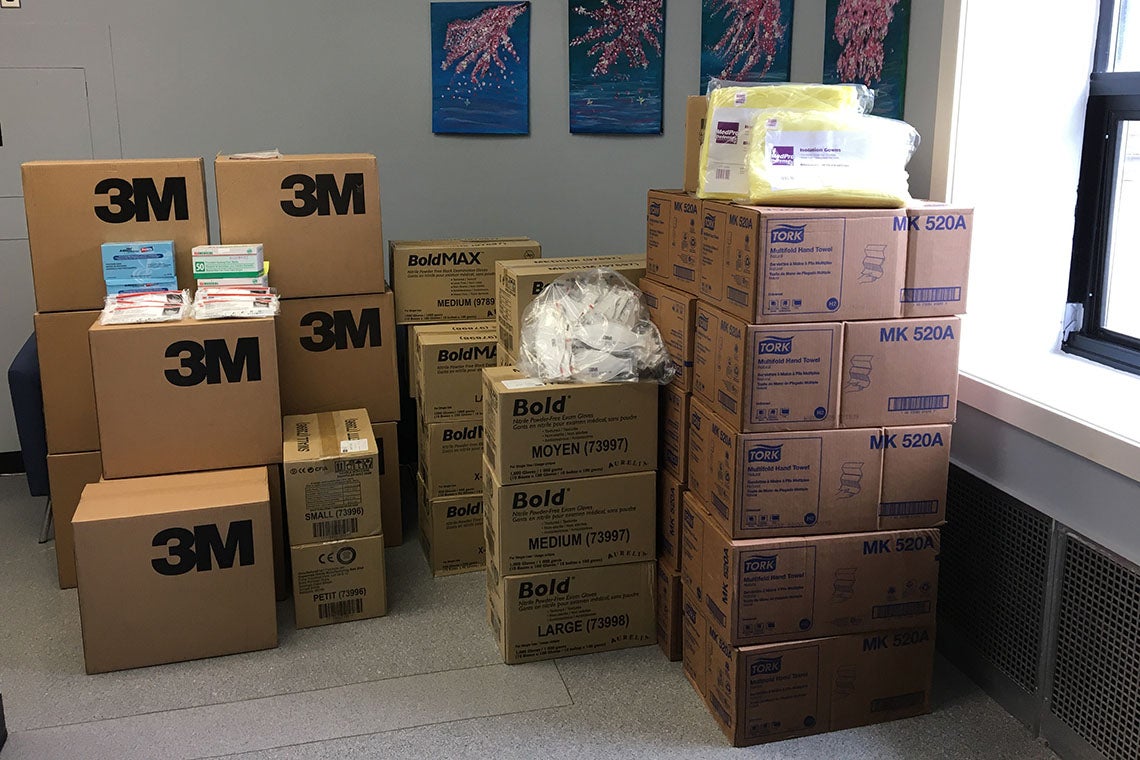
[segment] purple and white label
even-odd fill
[[[795,150],[794,146],[784,146],[776,145],[771,148],[770,160],[772,166],[793,166],[795,163]]]
[[[740,126],[739,122],[723,122],[717,122],[715,140],[716,144],[737,144],[739,139]]]

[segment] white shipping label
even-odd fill
[[[842,188],[859,186],[859,179],[866,172],[874,173],[874,151],[863,133],[855,131],[826,130],[822,131],[781,131],[770,123],[766,138],[767,149],[768,177],[773,191],[809,188]]]
[[[340,441],[340,453],[353,453],[367,451],[368,449],[368,441],[365,439],[360,439],[358,440],[344,440]]]
[[[514,390],[540,387],[545,384],[541,379],[525,378],[523,379],[503,380],[503,386],[509,389]]]

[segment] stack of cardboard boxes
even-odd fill
[[[650,191],[647,202],[647,297],[672,306],[658,309],[654,319],[668,339],[686,304],[695,304],[692,338],[669,346],[682,366],[692,354],[692,397],[684,398],[684,374],[674,403],[663,408],[663,439],[677,429],[675,408],[687,404],[685,487],[677,479],[661,492],[662,613],[681,616],[684,671],[730,739],[741,746],[920,714],[929,709],[938,549],[957,390],[957,361],[968,266],[972,209],[918,201],[907,209],[837,209],[748,207],[699,199],[684,191]],[[677,455],[666,446],[661,459],[666,470]],[[676,631],[676,616],[662,618],[666,632]]]

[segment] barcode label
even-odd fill
[[[933,287],[931,288],[903,288],[900,293],[900,302],[905,303],[932,303],[957,302],[961,300],[962,287]]]
[[[931,609],[931,603],[928,599],[924,601],[905,602],[883,605],[877,605],[872,608],[872,617],[876,619],[908,616],[929,613]]]
[[[328,538],[344,536],[357,532],[358,528],[358,517],[316,522],[312,524],[314,538]]]
[[[747,306],[748,300],[748,294],[744,291],[729,286],[726,291],[728,299],[732,302],[743,306]]]
[[[363,599],[355,599],[322,603],[318,605],[318,619],[337,618],[341,618],[356,614],[361,614],[363,611]]]
[[[737,405],[736,401],[733,397],[722,391],[718,391],[718,401],[721,406],[731,413],[735,414],[737,411]]]
[[[717,168],[715,171],[715,176],[717,180],[727,180],[731,179],[731,170],[726,167],[724,168]]]
[[[939,507],[939,500],[920,500],[912,501],[884,502],[880,504],[879,516],[890,517],[897,517],[930,514],[937,514]]]
[[[875,699],[871,701],[871,712],[885,712],[908,708],[923,704],[926,698],[926,691],[919,691],[910,693]]]
[[[911,396],[892,397],[888,398],[888,412],[924,411],[944,409],[949,408],[949,395],[937,395]]]

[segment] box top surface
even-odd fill
[[[510,237],[476,238],[402,240],[389,240],[390,247],[396,248],[437,247],[441,246],[464,245],[493,246],[539,246],[539,242],[527,237],[514,236]]]
[[[416,335],[417,345],[424,346],[450,345],[459,342],[497,342],[498,330],[491,328],[460,332],[429,332]]]
[[[956,213],[967,214],[972,215],[974,211],[974,206],[966,204],[957,204],[924,199],[913,199],[904,207],[909,211],[952,211]]]
[[[497,335],[497,321],[480,321],[478,322],[417,324],[411,326],[411,332],[413,336],[420,336],[430,334],[458,334],[479,333],[487,330]]]
[[[244,324],[252,325],[253,329],[264,328],[267,324],[271,330],[275,318],[270,317],[199,320],[191,318],[173,321],[110,325],[103,325],[96,321],[90,328],[91,333],[102,333],[119,332],[143,329],[170,328],[188,328],[209,329],[213,327],[226,327]]]
[[[372,432],[370,421],[366,409],[347,410],[314,414],[288,416],[283,419],[283,456],[286,463],[352,456],[378,455],[379,451]]]
[[[318,153],[314,154],[283,154],[277,157],[263,158],[236,158],[232,155],[219,154],[215,159],[216,164],[226,163],[233,164],[264,165],[271,165],[275,163],[282,163],[306,161],[317,161],[326,162],[340,160],[350,161],[365,160],[376,160],[376,155],[365,153]]]
[[[753,206],[719,202],[719,205],[734,208],[740,211],[755,213],[762,218],[767,217],[832,217],[839,216],[851,218],[862,218],[897,217],[906,213],[904,208],[842,208],[808,207]],[[716,201],[705,201],[710,204]]]
[[[499,392],[513,392],[533,390],[539,388],[566,390],[589,389],[609,387],[631,389],[648,383],[547,383],[535,378],[528,377],[513,367],[488,367],[483,369],[484,376],[490,381]]]
[[[22,163],[22,169],[59,168],[84,168],[105,167],[110,168],[122,166],[158,166],[170,164],[204,164],[204,159],[200,157],[188,157],[184,158],[138,159],[106,159],[50,160],[39,160]]]
[[[509,260],[496,263],[506,271],[523,274],[538,271],[572,267],[579,268],[589,265],[604,263],[617,263],[633,265],[644,264],[647,256],[641,252],[630,254],[608,254],[593,256],[577,256],[534,259]]]
[[[263,467],[248,468],[99,481],[86,486],[72,523],[98,521],[267,502],[269,498],[267,469]]]

